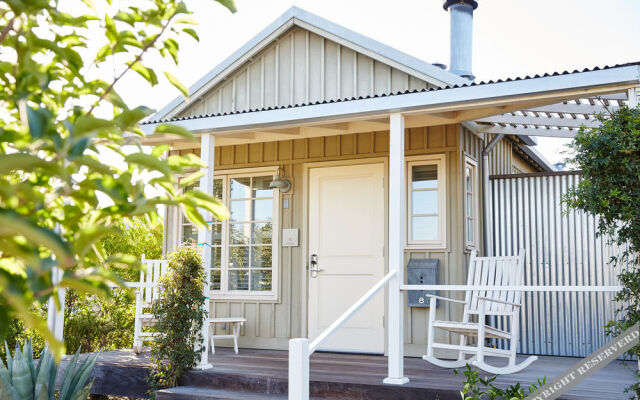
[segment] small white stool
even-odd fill
[[[215,354],[215,348],[214,339],[233,339],[234,345],[234,350],[235,354],[238,354],[238,339],[240,331],[240,327],[246,322],[246,319],[241,317],[227,317],[223,318],[209,318],[210,328],[210,336],[211,350],[212,354]],[[230,328],[231,334],[226,334],[218,335],[214,334],[215,332],[215,326],[218,324],[229,324]]]

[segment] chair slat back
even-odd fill
[[[148,306],[159,297],[159,293],[158,282],[161,276],[165,274],[167,270],[168,260],[159,260],[145,259],[143,254],[141,261],[143,268],[140,273],[140,283],[139,288],[142,294],[144,306]]]
[[[495,257],[477,257],[476,252],[472,251],[470,261],[467,284],[472,286],[509,287],[518,286],[523,284],[523,274],[525,250],[522,248],[517,256]],[[521,304],[521,292],[512,290],[506,289],[488,290],[472,290],[467,292],[465,299],[467,303],[465,313],[469,313],[476,314],[479,310],[479,303],[478,298],[482,297],[504,301],[517,304]],[[491,301],[485,303],[485,311],[493,313],[511,313],[518,310],[512,305]]]

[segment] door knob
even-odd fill
[[[310,259],[310,270],[312,279],[317,277],[319,272],[323,270],[324,269],[319,268],[318,263],[318,258],[317,254],[311,254]]]

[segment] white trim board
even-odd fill
[[[503,113],[497,107],[507,104],[511,105],[528,101],[555,103],[563,99],[618,92],[640,84],[640,65],[629,65],[608,69],[511,81],[475,85],[381,97],[260,111],[181,120],[171,122],[196,132],[226,132],[327,121],[355,119],[371,116],[381,116],[398,112],[414,112],[456,111],[473,108],[495,107],[494,115]],[[140,126],[147,134],[151,134],[159,123],[151,123]],[[520,133],[528,136],[532,133]]]
[[[192,85],[189,89],[189,98],[179,96],[151,116],[147,120],[158,120],[171,117],[190,105],[207,91],[218,83],[246,61],[263,49],[275,39],[294,25],[299,26],[336,42],[355,51],[365,54],[379,61],[390,65],[409,74],[438,86],[455,85],[470,83],[466,79],[372,39],[295,6],[294,5],[273,22]]]

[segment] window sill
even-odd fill
[[[261,302],[268,302],[275,303],[279,302],[277,294],[262,294],[240,293],[215,293],[217,294],[210,293],[210,300],[213,301],[219,300],[226,301],[232,300],[233,301]]]
[[[440,243],[436,243],[438,244],[406,244],[405,243],[404,250],[447,250],[447,248],[446,244]]]

